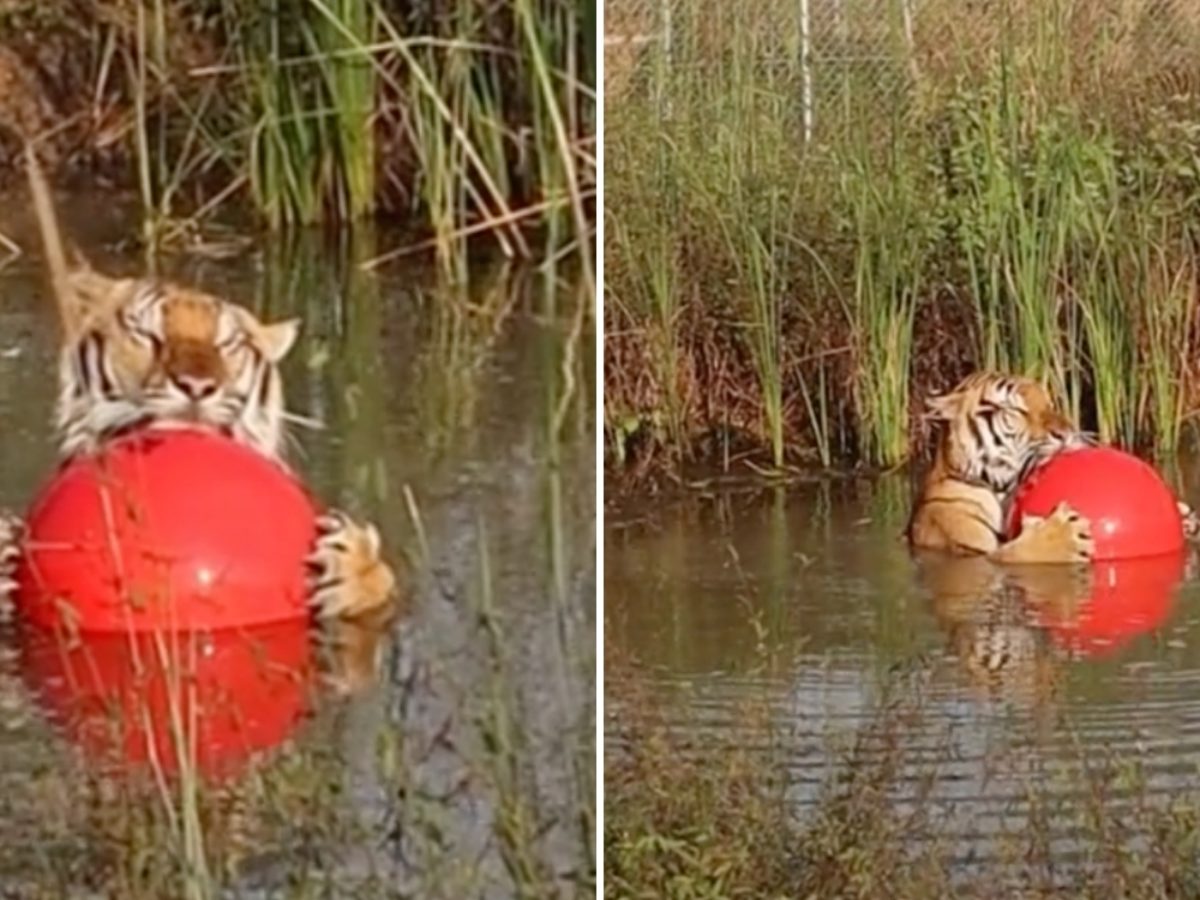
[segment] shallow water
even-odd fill
[[[922,797],[951,858],[972,871],[1000,854],[996,834],[1025,820],[1031,796],[1049,797],[1056,851],[1070,857],[1073,816],[1082,810],[1081,782],[1073,776],[1080,758],[1140,762],[1146,795],[1163,799],[1195,785],[1200,750],[1200,582],[1191,574],[1195,563],[1183,558],[1101,569],[1084,581],[1041,569],[998,582],[993,566],[913,559],[902,539],[911,487],[903,475],[872,482],[852,480],[694,497],[654,508],[631,505],[605,518],[606,656],[629,662],[665,701],[668,718],[699,756],[722,740],[744,743],[768,765],[783,764],[798,817],[814,808],[829,777],[845,763],[847,746],[878,724],[881,707],[905,709],[896,737],[902,762],[890,794],[899,809]],[[620,753],[626,738],[619,695],[606,693],[606,752]],[[753,709],[768,709],[769,733],[754,725]],[[1109,799],[1117,810],[1124,801],[1119,792]]]
[[[380,682],[346,699],[319,687],[250,771],[210,790],[237,814],[217,815],[202,833],[213,879],[240,896],[276,895],[287,885],[332,896],[504,897],[537,880],[573,897],[591,878],[594,727],[594,432],[588,324],[573,355],[566,350],[583,293],[562,272],[553,283],[535,272],[481,264],[469,293],[440,285],[432,271],[418,266],[367,273],[357,264],[388,246],[365,229],[332,245],[316,234],[260,245],[229,259],[174,258],[165,269],[251,307],[267,319],[301,316],[305,330],[284,371],[291,411],[324,422],[323,430],[297,428],[296,464],[319,497],[377,522],[393,556],[403,550],[413,564],[413,591],[383,655]],[[62,894],[138,886],[146,897],[181,891],[176,882],[154,887],[153,857],[179,852],[164,808],[182,804],[186,789],[169,785],[166,796],[111,786],[114,774],[99,775],[10,658],[1,727],[0,880],[6,888]],[[27,256],[0,269],[0,417],[7,429],[0,450],[0,502],[21,510],[55,465],[49,425],[54,390],[54,324],[39,262]],[[144,265],[112,246],[126,231],[125,220],[100,201],[67,217],[67,229],[104,268],[135,273]],[[18,240],[29,231],[17,215],[0,227]]]

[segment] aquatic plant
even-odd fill
[[[1074,740],[1069,722],[1063,765],[1030,775],[999,817],[988,816],[989,852],[955,857],[954,842],[978,826],[948,809],[934,792],[944,760],[926,728],[927,700],[913,682],[881,685],[854,731],[829,737],[826,773],[813,804],[796,803],[789,733],[772,722],[770,698],[751,693],[719,728],[696,723],[673,696],[670,709],[635,659],[606,647],[605,696],[613,711],[605,744],[605,897],[874,897],[919,898],[1043,894],[1061,896],[1152,898],[1187,894],[1200,886],[1197,849],[1200,797],[1193,792],[1155,793],[1140,763]],[[1070,859],[1063,859],[1063,837],[1069,833]],[[926,739],[913,743],[914,730]]]

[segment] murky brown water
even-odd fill
[[[216,866],[231,865],[230,831],[245,831],[233,874],[210,874],[242,895],[276,895],[284,886],[317,885],[328,896],[504,897],[539,879],[569,897],[584,892],[593,870],[595,546],[594,414],[589,323],[564,367],[574,316],[585,296],[562,272],[553,283],[535,272],[480,266],[470,292],[439,286],[433,272],[419,267],[366,273],[356,264],[385,248],[366,230],[332,245],[311,234],[221,261],[182,258],[168,267],[271,318],[302,316],[305,332],[285,371],[291,410],[324,421],[323,431],[297,429],[299,468],[320,497],[378,522],[387,546],[404,549],[415,562],[415,593],[386,653],[379,685],[347,700],[318,691],[314,706],[287,723],[252,773],[223,788],[239,811],[210,825],[203,838]],[[182,791],[132,800],[89,771],[87,755],[47,713],[46,701],[10,672],[0,724],[0,879],[5,887],[60,896],[151,868],[137,859],[174,852],[164,814],[144,811],[178,801]],[[55,465],[48,424],[54,395],[53,323],[39,263],[26,257],[0,269],[0,419],[7,427],[0,449],[0,502],[20,510]],[[130,272],[141,267],[106,243],[125,234],[123,221],[102,202],[68,218],[69,229],[103,265]],[[27,223],[9,219],[0,229],[19,238]]]
[[[605,519],[606,646],[634,664],[665,699],[671,723],[695,737],[696,752],[726,734],[743,741],[748,707],[766,704],[775,737],[771,753],[782,755],[798,815],[813,806],[849,739],[866,727],[885,699],[907,694],[913,710],[900,732],[904,763],[893,790],[897,804],[927,790],[934,821],[945,820],[953,857],[979,863],[998,851],[988,837],[1027,814],[1029,797],[1047,791],[1074,813],[1080,809],[1080,783],[1068,774],[1080,758],[1133,760],[1144,767],[1146,794],[1161,798],[1195,784],[1200,735],[1200,585],[1181,559],[1099,568],[1091,579],[1067,578],[1057,566],[1001,578],[988,564],[915,561],[900,536],[908,513],[909,484],[903,476],[876,482],[845,481],[700,497],[639,509],[635,504]],[[606,746],[619,753],[623,738],[619,696],[606,695]]]

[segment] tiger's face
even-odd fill
[[[285,407],[278,364],[293,344],[298,330],[296,320],[265,324],[243,308],[198,291],[147,280],[108,281],[105,301],[90,306],[61,355],[58,421],[64,454],[93,449],[102,439],[141,423],[157,427],[201,424],[219,430],[277,460],[282,452]]]
[[[1056,407],[1044,386],[1031,378],[990,373],[976,373],[966,378],[949,393],[927,400],[929,417],[944,424],[938,451],[942,464],[956,476],[985,484],[998,493],[1004,494],[1011,489],[1030,465],[1061,450],[1086,444],[1086,439]]]

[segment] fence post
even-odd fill
[[[912,86],[915,89],[919,74],[918,69],[915,48],[913,13],[911,0],[900,0],[900,4],[905,45],[905,49]]]
[[[662,50],[660,57],[659,95],[658,102],[660,119],[670,115],[670,94],[665,88],[665,83],[673,71],[673,25],[672,4],[675,0],[660,0],[659,13],[659,38]]]
[[[802,110],[803,130],[803,141],[806,146],[811,142],[813,127],[813,92],[811,62],[811,37],[810,0],[799,0],[799,15]]]
[[[834,54],[838,61],[836,68],[839,70],[841,87],[840,114],[843,118],[843,123],[849,119],[851,104],[851,95],[850,72],[846,58],[849,52],[849,27],[846,16],[845,0],[832,0],[835,39],[834,48]]]

